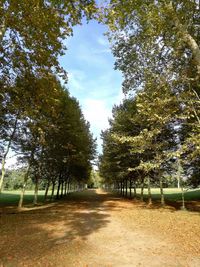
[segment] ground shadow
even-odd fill
[[[181,197],[182,199],[182,195],[181,193],[171,194],[166,194],[165,197],[165,206],[161,205],[160,198],[160,194],[154,194],[152,197],[152,203],[150,206],[148,203],[148,196],[146,195],[143,196],[143,201],[140,200],[140,196],[138,193],[136,198],[135,198],[128,196],[127,197],[123,196],[116,192],[112,193],[116,196],[121,196],[122,199],[126,199],[134,202],[136,203],[138,207],[152,209],[162,209],[164,208],[169,210],[173,212],[173,211],[177,211],[182,210],[182,202]],[[200,190],[195,190],[195,194],[194,192],[185,192],[185,209],[190,212],[196,212],[200,213]]]
[[[116,200],[120,200],[120,198],[111,194],[106,194],[102,193],[97,194],[95,190],[86,190],[88,191],[78,193],[70,194],[66,199],[30,210],[31,209],[25,209],[20,212],[5,213],[1,213],[0,222],[0,232],[1,236],[0,243],[2,259],[2,262],[10,262],[13,264],[17,262],[33,258],[40,258],[51,251],[55,251],[55,246],[65,245],[69,245],[73,242],[84,241],[94,232],[98,231],[109,223],[109,212],[114,209],[117,209]]]

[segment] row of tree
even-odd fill
[[[69,181],[80,184],[85,182],[89,175],[95,151],[95,142],[89,131],[89,125],[84,118],[77,100],[69,95],[68,90],[59,82],[58,77],[62,77],[63,81],[67,81],[66,71],[60,65],[58,59],[65,51],[63,40],[72,35],[74,25],[80,24],[83,15],[89,20],[96,10],[94,0],[85,0],[60,1],[55,0],[13,1],[3,0],[0,4],[0,157],[2,161],[1,167],[0,190],[2,190],[5,173],[5,164],[10,151],[18,156],[18,161],[21,167],[25,168],[23,189],[18,207],[22,206],[24,190],[29,176],[35,182],[35,196],[34,203],[37,202],[38,185],[41,180],[46,181],[46,194],[51,183],[53,192],[57,182],[58,196],[67,190]]]
[[[37,194],[39,182],[42,179],[46,181],[47,191],[51,183],[54,191],[56,182],[58,185],[58,191],[64,186],[66,187],[68,182],[74,180],[78,183],[85,183],[90,175],[91,167],[91,161],[93,160],[95,152],[95,142],[89,131],[89,124],[85,121],[77,100],[70,96],[67,90],[61,86],[60,82],[53,76],[36,78],[33,76],[22,78],[17,77],[15,85],[7,90],[4,96],[1,107],[1,129],[2,163],[1,188],[2,188],[5,171],[5,164],[8,153],[10,149],[18,156],[19,164],[27,166],[24,175],[24,182],[23,189],[19,206],[21,206],[24,192],[29,175],[35,182],[35,204],[37,201]]]
[[[100,158],[100,170],[107,183],[116,183],[123,187],[123,183],[129,180],[135,186],[136,182],[141,185],[143,193],[144,182],[148,183],[149,193],[149,199],[151,203],[150,183],[160,183],[162,204],[164,204],[164,198],[162,188],[167,176],[172,175],[176,179],[186,181],[194,186],[200,185],[200,54],[200,6],[198,1],[179,0],[173,1],[121,1],[115,0],[104,10],[106,23],[110,26],[110,39],[112,43],[113,53],[116,58],[115,67],[122,72],[124,77],[123,88],[126,98],[122,104],[113,108],[113,118],[110,122],[110,129],[102,133],[103,141],[103,154]]]

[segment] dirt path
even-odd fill
[[[175,267],[200,266],[200,217],[199,213],[175,211],[166,209],[158,209],[148,208],[139,202],[128,201],[99,190],[91,190],[77,194],[74,194],[66,200],[33,209],[24,209],[22,212],[14,214],[2,213],[0,223],[0,266],[48,266],[103,267],[150,266]]]

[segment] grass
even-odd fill
[[[0,205],[17,205],[18,203],[21,191],[3,191],[0,195]],[[28,191],[28,189],[25,193],[24,198],[24,204],[29,204],[33,202],[34,194],[34,192],[32,191]],[[38,202],[42,202],[44,199],[44,195],[45,191],[43,190],[38,192]]]
[[[9,191],[4,190],[0,195],[0,207],[2,206],[6,206],[10,205],[14,206],[18,205],[18,202],[20,197],[21,191],[19,190],[9,190]],[[26,190],[25,193],[23,203],[26,204],[24,205],[33,203],[34,195],[34,191],[32,190]],[[42,203],[44,200],[45,190],[39,190],[38,193],[38,203]],[[51,190],[49,190],[48,195],[49,197],[51,194]],[[55,193],[56,195],[56,190]],[[54,196],[55,198],[55,195]]]
[[[3,205],[17,205],[19,200],[20,192],[22,191],[3,191],[0,195],[0,206]],[[173,188],[165,188],[164,190],[165,198],[166,200],[173,201],[181,201],[182,194],[181,193],[181,189]],[[191,190],[185,191],[185,200],[188,201],[200,201],[200,189],[193,189],[195,190]],[[34,192],[32,191],[26,191],[24,198],[24,204],[30,204],[33,202]],[[159,200],[160,198],[160,189],[158,188],[152,188],[151,193],[152,191],[152,199],[155,200]],[[44,195],[45,191],[44,190],[38,192],[38,203],[43,202],[44,198]],[[144,189],[144,198],[148,198],[148,194],[147,189]],[[137,192],[138,198],[140,195],[140,190],[138,187]],[[51,194],[50,190],[48,194]],[[132,193],[133,195],[133,190]]]
[[[175,188],[164,188],[164,191],[165,199],[171,201],[181,201],[182,197],[181,189]],[[191,190],[185,190],[185,200],[188,201],[200,201],[200,189],[195,189]],[[153,200],[157,200],[160,199],[160,189],[158,188],[152,188],[151,191]],[[148,198],[148,194],[147,189],[144,189],[144,198]],[[140,190],[141,189],[137,188],[137,195],[139,198],[140,194]],[[132,189],[132,193],[133,195],[133,191]]]

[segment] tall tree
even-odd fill
[[[65,47],[63,43],[63,39],[71,35],[73,26],[81,23],[81,19],[84,15],[89,19],[95,11],[95,4],[93,0],[80,1],[82,0],[65,1],[47,0],[43,1],[39,0],[29,1],[23,0],[18,2],[14,1],[2,0],[0,6],[0,78],[8,82],[16,77],[21,72],[28,69],[35,73],[38,72],[47,72],[51,69],[56,71],[57,74],[63,72],[58,61],[58,56],[63,54]]]

